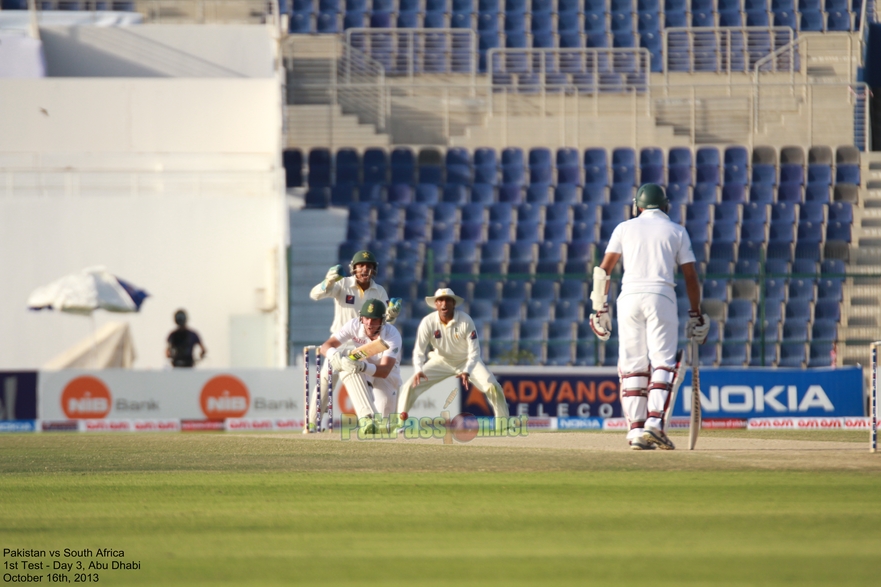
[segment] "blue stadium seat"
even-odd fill
[[[807,367],[811,368],[820,367],[827,367],[832,365],[832,358],[833,342],[811,342],[809,345],[809,353]]]
[[[712,183],[697,183],[694,187],[692,193],[692,198],[693,202],[700,202],[706,204],[714,204],[718,202],[718,192],[717,185]]]
[[[827,341],[832,342],[837,340],[838,336],[838,325],[837,321],[828,319],[816,319],[812,324],[811,332],[812,334],[812,340],[819,341]]]
[[[801,368],[806,365],[807,359],[806,344],[803,342],[782,342],[779,346],[779,359],[777,365],[781,367]]]
[[[391,177],[391,183],[404,183],[411,184],[415,183],[415,172],[416,168],[415,161],[415,156],[412,150],[406,147],[397,147],[392,151],[390,159]]]
[[[570,275],[583,274],[588,274],[588,266],[594,263],[594,259],[595,247],[593,243],[593,239],[589,240],[585,240],[569,242],[566,246],[567,255],[563,273]],[[563,295],[563,291],[561,287],[561,296]]]
[[[807,32],[821,32],[825,30],[824,15],[819,9],[815,10],[806,10],[802,8],[801,10],[799,22],[799,30]]]
[[[597,220],[597,212],[603,204],[601,204],[590,202],[585,202],[581,204],[576,204],[571,206],[572,216],[574,222],[583,222],[591,224],[595,224]]]
[[[507,271],[509,275],[514,274],[534,274],[535,247],[534,243],[522,241],[524,242],[513,242],[509,244],[508,253],[508,264]]]
[[[806,300],[812,302],[816,300],[816,286],[813,280],[807,279],[790,279],[788,286],[788,296],[787,298],[790,302],[796,300]]]
[[[719,185],[720,181],[719,169],[718,165],[710,164],[699,164],[696,168],[696,183]]]
[[[286,187],[299,187],[303,185],[303,152],[299,149],[283,149],[283,164],[285,171],[285,183]]]
[[[832,170],[830,165],[826,164],[809,164],[807,175],[807,183],[809,186],[814,185],[828,186],[832,184]]]
[[[485,183],[476,183],[471,186],[471,190],[470,201],[473,203],[479,203],[485,206],[489,206],[496,201],[495,189],[491,184]]]
[[[476,241],[460,241],[453,242],[453,249],[451,265],[451,273],[472,274],[476,272],[478,260],[478,245]]]
[[[574,321],[581,321],[585,319],[583,306],[581,301],[572,299],[558,300],[553,306],[555,319],[559,320]]]
[[[859,165],[851,164],[839,164],[836,168],[836,184],[853,184],[860,185],[860,169]]]
[[[848,32],[853,30],[853,20],[850,12],[845,9],[841,11],[837,10],[830,10],[827,5],[827,15],[826,30],[832,32]]]
[[[543,238],[544,241],[552,243],[558,243],[567,242],[570,240],[569,231],[569,222],[566,220],[560,220],[556,221],[545,221],[544,227]]]
[[[308,179],[308,187],[312,188],[319,187],[329,187],[332,183],[331,177],[332,157],[329,149],[325,148],[314,148],[310,150],[308,157],[308,166],[309,170]]]
[[[836,222],[829,222],[826,231],[826,239],[832,241],[841,241],[849,243],[852,241],[852,224],[848,222]]]

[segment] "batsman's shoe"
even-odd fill
[[[664,450],[674,450],[675,446],[665,433],[664,431],[657,429],[652,429],[646,428],[642,438],[643,441]]]
[[[359,432],[363,436],[371,436],[375,434],[377,430],[375,423],[373,418],[365,418],[365,421],[361,424]]]
[[[646,442],[644,438],[645,434],[643,437],[635,438],[630,440],[629,442],[631,450],[652,450],[656,447],[652,443]]]

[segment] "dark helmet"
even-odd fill
[[[357,264],[373,264],[373,271],[372,275],[376,275],[378,268],[378,263],[373,253],[366,250],[362,250],[355,253],[350,263],[349,271],[354,275],[354,269]]]
[[[360,310],[360,316],[363,317],[384,319],[386,311],[386,307],[385,303],[377,299],[367,299]]]
[[[638,190],[633,203],[634,211],[634,217],[641,210],[645,210],[658,209],[666,213],[669,207],[669,203],[664,190],[660,185],[651,183],[641,185]]]
[[[186,325],[187,319],[187,315],[184,309],[180,309],[175,312],[174,316],[174,320],[176,324],[182,327]]]

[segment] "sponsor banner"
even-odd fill
[[[50,421],[44,420],[40,422],[40,429],[44,432],[75,432],[79,430],[79,422],[75,420],[68,420]]]
[[[557,430],[573,430],[577,429],[584,430],[603,430],[604,423],[604,419],[600,418],[557,418]]]
[[[34,420],[38,419],[37,410],[37,371],[0,371],[0,421],[16,421]]]
[[[179,432],[181,429],[181,424],[179,419],[165,419],[163,420],[133,420],[132,427],[133,431],[138,432]]]
[[[769,429],[778,430],[786,429],[809,430],[834,430],[838,429],[861,430],[871,430],[871,418],[861,417],[821,418],[807,418],[753,418],[748,420],[748,429],[753,430]]]
[[[558,418],[529,418],[527,423],[528,429],[556,430],[558,429]]]
[[[671,417],[669,421],[665,425],[666,430],[678,429],[688,429],[690,426],[690,418],[675,417]]]
[[[701,423],[701,429],[747,429],[747,419],[731,418],[711,418],[709,419],[703,419]]]
[[[0,421],[0,433],[9,432],[13,433],[30,432],[36,432],[38,428],[36,420],[7,420],[5,421]]]
[[[49,420],[74,419],[92,420],[97,419],[156,421],[208,419],[222,421],[227,418],[303,418],[302,371],[293,369],[276,369],[221,371],[194,369],[179,369],[159,371],[139,371],[110,369],[97,371],[69,370],[41,372],[39,379],[40,417]]]
[[[846,417],[863,415],[863,387],[862,370],[857,367],[807,369],[761,368],[739,369],[706,368],[700,371],[701,405],[704,419],[723,418],[749,419],[753,418]],[[673,416],[686,416],[690,414],[691,394],[691,371],[686,369],[685,377],[674,408]]]
[[[304,411],[304,383],[303,368],[301,364],[287,369],[241,369],[226,371],[194,369],[174,369],[159,371],[139,371],[118,369],[42,371],[38,379],[39,410],[42,420],[122,419],[150,421],[186,420],[190,421],[217,420],[222,431],[225,419],[303,420]],[[435,417],[445,410],[459,414],[462,394],[458,390],[458,380],[451,377],[428,390],[417,399],[409,413],[414,417]],[[355,412],[344,386],[338,385],[334,394],[334,415]],[[403,367],[401,373],[404,382],[412,375],[412,367]],[[314,365],[310,365],[310,384],[314,385]],[[187,430],[200,429],[194,425]]]
[[[507,367],[491,366],[492,370],[502,387],[511,415],[527,415],[531,418],[554,417],[560,418],[617,417],[622,415],[619,399],[619,382],[616,368],[571,368],[559,369],[547,367]],[[462,399],[462,411],[488,417],[492,412],[485,395],[472,386],[468,392],[460,388]]]
[[[871,430],[872,426],[872,419],[868,417],[846,417],[842,419],[844,429],[859,430]]]
[[[269,419],[252,419],[230,418],[225,421],[225,430],[229,432],[260,431],[264,432],[274,430],[273,420]]]
[[[225,428],[225,424],[223,421],[213,420],[181,420],[180,423],[181,431],[188,432],[211,431],[223,431]]]
[[[134,429],[131,420],[90,419],[83,420],[80,430],[84,432],[132,432]]]
[[[629,426],[625,418],[621,417],[622,418],[608,418],[603,420],[603,431],[629,432]]]

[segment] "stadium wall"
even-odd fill
[[[40,80],[0,80],[0,222],[0,268],[7,277],[0,312],[0,368],[37,368],[108,321],[123,319],[131,324],[139,368],[163,368],[166,336],[173,327],[174,309],[186,307],[209,352],[203,366],[220,368],[280,366],[286,363],[286,266],[287,220],[281,164],[281,96],[277,79],[161,79],[51,78]],[[26,299],[34,288],[92,265],[104,265],[113,273],[151,292],[140,314],[119,316],[96,311],[93,322],[85,317],[27,312]],[[233,357],[246,357],[244,365]]]
[[[47,64],[46,75],[50,77],[175,77],[200,78],[275,78],[275,43],[266,26],[231,25],[141,25],[122,27],[69,26],[42,26],[40,32]]]

